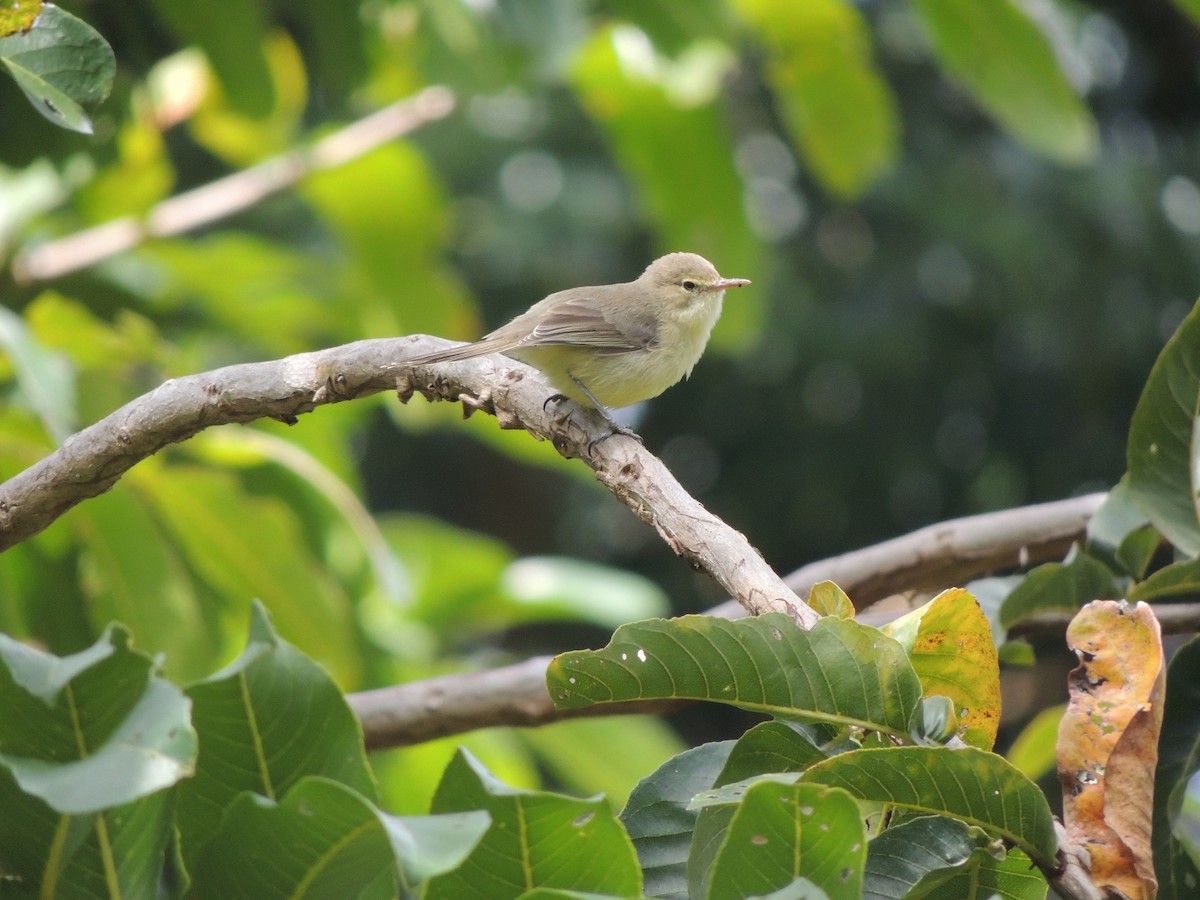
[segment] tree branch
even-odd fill
[[[1105,495],[1096,495],[967,517],[924,528],[898,538],[804,566],[783,579],[803,596],[817,581],[833,580],[858,601],[866,587],[870,599],[931,587],[945,588],[1006,568],[1059,557],[1072,542],[1084,539],[1087,520]],[[555,710],[543,681],[549,658],[541,657],[506,667],[393,686],[348,696],[352,707],[362,720],[369,747],[401,746],[495,725],[539,725],[582,713]],[[1182,604],[1156,607],[1164,631],[1195,631],[1200,607]],[[1062,632],[1070,616],[1037,616],[1013,631],[1022,634]],[[744,609],[732,601],[710,610],[710,614],[736,619]],[[478,703],[479,696],[515,690],[493,706]],[[954,548],[962,548],[968,560],[955,567],[946,556]],[[590,708],[595,715],[621,712],[602,705]],[[645,704],[647,711],[662,712],[668,705]],[[897,568],[890,573],[883,567],[886,560],[894,560]],[[895,616],[882,616],[877,625]],[[928,570],[917,563],[928,560]],[[946,572],[953,576],[937,582]]]
[[[132,465],[172,443],[184,441],[206,427],[271,417],[290,423],[321,404],[368,395],[395,386],[403,403],[417,390],[431,400],[460,400],[467,415],[481,409],[497,416],[501,428],[524,428],[538,438],[552,440],[561,454],[582,458],[608,489],[661,535],[670,548],[695,568],[708,573],[752,613],[784,611],[805,628],[815,623],[817,615],[797,598],[746,540],[686,493],[660,460],[633,439],[619,435],[607,437],[607,427],[597,412],[572,405],[564,429],[561,418],[546,411],[552,393],[533,368],[500,356],[409,369],[397,362],[439,345],[434,339],[415,337],[366,341],[269,362],[238,365],[169,381],[66,440],[61,448],[0,486],[0,551],[38,532],[75,504],[108,490]]]
[[[268,196],[292,186],[311,172],[340,166],[389,141],[409,133],[450,113],[454,105],[454,95],[448,88],[436,86],[377,111],[314,142],[311,146],[297,148],[225,177],[160,202],[143,216],[127,216],[16,252],[12,265],[13,280],[20,285],[57,278],[134,248],[146,239],[174,236],[207,225],[251,207]]]

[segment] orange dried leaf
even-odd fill
[[[1165,685],[1165,672],[1160,629],[1149,605],[1140,602],[1131,607],[1124,601],[1094,601],[1081,609],[1067,630],[1067,642],[1081,662],[1069,675],[1070,704],[1060,726],[1057,754],[1059,775],[1064,791],[1064,821],[1070,841],[1089,850],[1093,877],[1097,886],[1114,886],[1130,898],[1153,898],[1157,889],[1150,842],[1154,775]]]

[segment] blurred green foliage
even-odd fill
[[[713,345],[691,381],[632,414],[647,442],[710,508],[742,530],[779,570],[943,518],[1110,486],[1122,475],[1128,418],[1155,353],[1189,308],[1200,275],[1194,27],[1170,7],[1046,2],[1036,22],[1019,2],[911,4],[713,0],[696,3],[413,0],[333,5],[158,2],[67,4],[110,42],[118,64],[112,97],[93,113],[94,138],[53,127],[7,78],[0,82],[0,477],[25,469],[70,434],[172,376],[376,336],[423,331],[466,340],[560,287],[631,279],[660,251],[692,249],[755,286],[730,298]],[[382,399],[322,409],[292,429],[272,422],[205,436],[140,465],[114,489],[0,558],[0,630],[66,654],[87,646],[117,618],[180,679],[206,674],[237,652],[256,596],[269,606],[281,634],[326,666],[347,690],[487,665],[513,654],[601,641],[616,619],[701,609],[721,597],[575,467],[523,434],[501,434],[488,419]],[[187,236],[152,242],[47,284],[21,277],[17,264],[30,248],[122,216],[148,214],[160,201],[312,140],[433,83],[456,91],[455,115]],[[474,735],[474,751],[509,781],[530,783],[542,770],[591,791],[597,771],[572,764],[567,739]],[[385,796],[404,776],[441,771],[452,749],[440,744],[381,760]],[[655,752],[668,756],[673,739],[655,730]]]

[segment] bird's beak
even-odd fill
[[[729,288],[746,286],[751,284],[751,280],[739,278],[729,278],[719,280],[712,285],[711,290],[724,290]]]

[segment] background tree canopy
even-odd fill
[[[754,543],[778,572],[943,519],[1105,489],[1122,477],[1130,416],[1154,358],[1189,310],[1200,282],[1199,40],[1194,3],[769,0],[512,0],[345,3],[63,3],[111,44],[117,65],[111,97],[84,97],[74,132],[26,98],[29,74],[0,39],[0,176],[0,477],[24,470],[75,431],[171,377],[370,338],[423,332],[466,341],[561,287],[630,280],[661,252],[691,249],[754,285],[728,297],[712,345],[690,380],[627,415],[687,488]],[[272,422],[209,432],[139,465],[111,492],[79,506],[37,537],[0,555],[0,631],[65,654],[90,645],[116,619],[180,681],[209,674],[240,651],[258,597],[283,637],[326,666],[347,691],[603,641],[617,624],[650,615],[699,611],[725,598],[552,447],[449,407],[380,399],[322,408],[295,428]],[[437,775],[463,740],[506,779],[624,795],[649,764],[677,750],[678,738],[652,720],[571,723],[530,733],[484,732],[379,756],[374,764],[391,809],[425,813]],[[314,151],[284,158],[306,170],[294,185],[175,234],[167,200],[342,133],[338,129],[434,85],[453,92],[451,113],[427,105],[402,136],[334,166]],[[65,237],[84,234],[90,251],[125,227],[132,247],[75,265]],[[619,762],[612,747],[642,745],[645,758]]]

